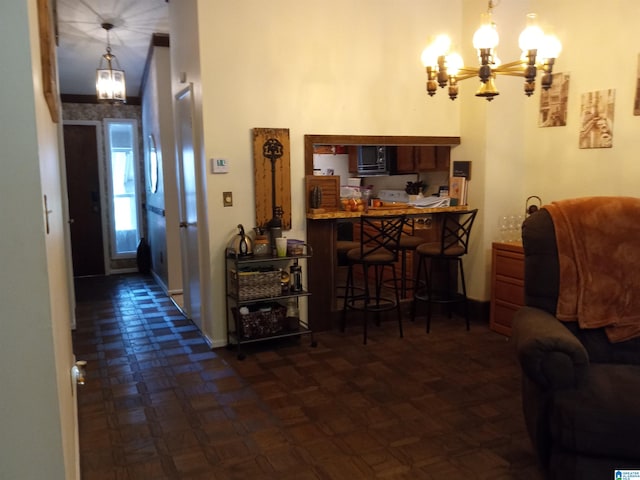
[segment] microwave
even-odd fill
[[[389,175],[392,163],[394,159],[395,149],[389,146],[379,146],[363,145],[357,147],[357,172],[359,176]]]

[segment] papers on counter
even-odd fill
[[[410,205],[417,208],[425,208],[450,207],[450,197],[445,197],[430,196],[426,197],[422,197],[408,203]]]

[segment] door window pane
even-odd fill
[[[116,257],[134,256],[139,240],[139,223],[137,189],[137,165],[135,125],[134,121],[118,121],[110,120],[107,124],[107,131],[110,184],[111,221],[112,255]]]

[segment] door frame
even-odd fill
[[[198,246],[196,253],[198,257],[197,265],[201,265],[199,260],[202,256],[200,237],[200,228],[199,224],[201,217],[199,210],[199,193],[198,182],[199,174],[197,166],[199,156],[193,126],[194,100],[193,83],[175,94],[175,102],[174,113],[176,136],[176,167],[179,210],[178,211],[179,217],[181,261],[182,265],[184,309],[188,317],[202,330],[202,272],[200,266],[195,273],[191,267],[194,263],[191,259],[188,242],[190,233],[187,229],[195,229],[195,236]],[[188,114],[191,125],[191,139],[195,186],[196,222],[190,223],[186,212],[184,164],[182,128],[179,103],[185,101],[188,106]],[[192,278],[197,275],[198,291],[194,292]],[[194,295],[197,295],[197,302],[193,302]],[[195,306],[199,311],[194,311]]]
[[[101,229],[102,229],[103,249],[103,260],[105,275],[111,275],[109,248],[109,226],[107,214],[107,209],[109,204],[105,186],[106,186],[105,169],[106,167],[104,155],[105,156],[103,133],[103,121],[64,120],[63,125],[93,126],[96,132],[97,148],[99,186]],[[71,244],[69,209],[67,202],[67,224],[69,228],[69,253],[71,253],[72,243]],[[66,155],[64,159],[65,175],[66,180]],[[66,198],[68,203],[68,193],[65,189]],[[63,142],[64,140],[64,128],[62,128]]]

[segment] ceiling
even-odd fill
[[[102,55],[106,52],[107,34],[100,24],[106,22],[112,23],[115,27],[109,32],[112,51],[126,76],[127,96],[139,96],[142,77],[152,35],[156,33],[168,33],[169,29],[167,0],[57,0],[59,86],[61,94],[95,95],[95,73]]]

